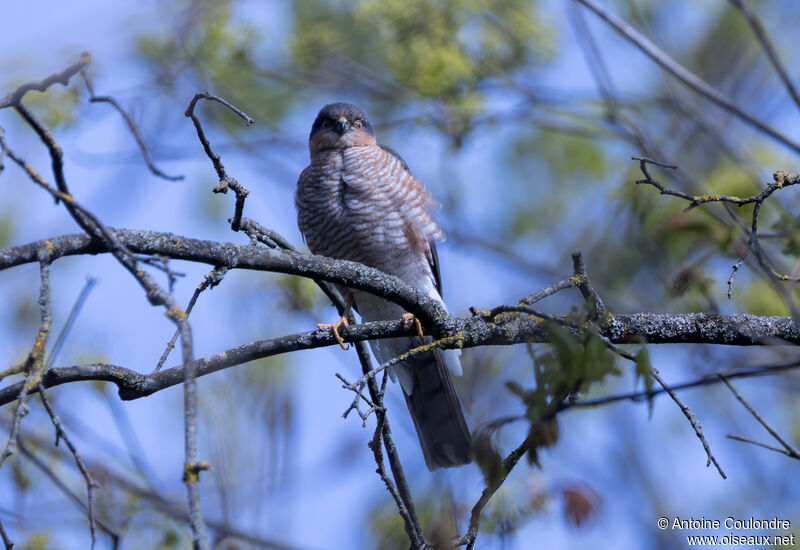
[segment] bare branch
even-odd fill
[[[422,320],[426,330],[431,327],[433,333],[451,334],[467,328],[467,321],[446,315],[420,291],[407,285],[397,278],[357,263],[288,251],[191,239],[167,233],[113,229],[115,237],[131,251],[148,254],[158,253],[171,258],[205,263],[214,266],[285,273],[333,282],[381,296],[402,306]],[[712,343],[732,345],[761,345],[779,338],[787,343],[800,343],[800,326],[792,318],[776,317],[761,317],[744,314],[727,315],[705,314],[664,315],[660,314],[614,314],[603,332],[614,343],[634,343],[644,338],[651,343]],[[36,248],[51,243],[53,260],[63,256],[108,252],[105,245],[85,235],[67,235],[0,250],[0,270],[36,261]],[[473,347],[479,341],[508,345],[513,338],[503,336],[489,326],[484,340],[467,333],[464,347]],[[512,334],[514,338],[532,338],[536,341],[546,341],[535,322],[519,322],[514,325],[519,331]]]
[[[717,370],[716,375],[722,380],[735,396],[745,407],[750,413],[767,431],[773,438],[782,445],[784,454],[792,458],[800,460],[800,453],[790,444],[779,435],[753,408],[743,397],[722,373]],[[744,438],[739,437],[740,440],[744,440]]]
[[[586,302],[590,312],[590,320],[601,320],[601,325],[606,322],[605,318],[608,314],[608,311],[599,295],[590,284],[586,269],[581,252],[577,251],[572,254],[574,274],[573,278],[576,285],[578,287]]]
[[[390,491],[398,506],[398,511],[404,522],[404,527],[411,543],[411,548],[415,550],[423,550],[429,546],[426,540],[415,510],[415,506],[402,464],[399,457],[383,403],[383,392],[385,386],[379,389],[374,377],[368,377],[367,385],[372,401],[377,405],[376,414],[377,421],[381,426],[381,439],[385,448],[393,478],[397,488],[395,492]],[[367,344],[363,341],[358,341],[355,346],[364,376],[371,370],[372,363]],[[377,472],[386,484],[388,479],[383,468],[382,459],[376,450],[372,448],[378,468]],[[355,320],[350,312],[350,319]],[[406,324],[400,323],[404,329]]]
[[[711,451],[710,447],[705,437],[700,423],[691,410],[666,383],[660,376],[658,372],[655,368],[651,367],[651,375],[662,387],[679,407],[684,416],[688,419],[698,438],[700,440],[707,455],[707,467],[713,463],[723,479],[727,479],[726,475]]]
[[[532,305],[543,299],[552,295],[562,290],[575,286],[575,282],[571,279],[565,279],[520,299],[519,304],[522,305]]]
[[[199,296],[205,289],[217,286],[227,272],[227,268],[223,267],[213,268],[213,270],[205,275],[203,280],[196,288],[185,311],[187,316],[189,316]],[[180,330],[177,329],[168,343],[166,348],[158,362],[153,372],[157,372],[162,368],[174,346],[177,339],[180,335]]]
[[[791,80],[778,55],[767,33],[756,15],[750,9],[745,0],[729,0],[730,3],[740,11],[747,22],[756,38],[764,50],[769,60],[782,80],[787,91],[797,106],[800,107],[800,95]]]
[[[94,87],[85,67],[80,71],[90,95],[89,101],[92,103],[103,102],[109,104],[122,116],[142,153],[145,162],[150,171],[155,175],[169,181],[177,181],[185,179],[183,175],[170,176],[161,171],[154,165],[144,140],[138,127],[131,117],[114,98],[107,96],[96,96],[94,92]]]
[[[74,304],[66,321],[63,327],[59,333],[45,362],[44,369],[48,369],[52,364],[54,360],[57,356],[66,337],[69,333],[73,325],[89,294],[97,283],[97,279],[93,277],[89,277],[86,282]]]
[[[652,343],[709,343],[735,345],[760,345],[780,338],[790,343],[800,343],[800,329],[792,318],[769,317],[764,318],[750,315],[712,315],[702,314],[668,315],[638,314],[628,315],[616,314],[601,334],[613,343],[639,343],[644,338]],[[47,388],[69,383],[90,380],[108,381],[117,385],[122,399],[127,400],[141,398],[183,382],[185,375],[183,365],[147,375],[123,367],[105,364],[94,364],[67,367],[51,368],[43,374],[42,384]],[[202,376],[261,358],[301,350],[338,345],[331,332],[326,330],[316,330],[251,343],[194,361],[197,376]],[[514,345],[524,342],[548,342],[548,337],[540,321],[532,319],[511,321],[498,327],[480,318],[466,318],[449,318],[447,324],[462,334],[463,341],[453,340],[448,346],[469,348],[490,345]],[[410,325],[406,326],[398,320],[351,325],[343,335],[344,340],[351,342],[415,335],[417,331]],[[16,401],[23,386],[23,381],[0,389],[0,406]]]
[[[103,242],[114,256],[131,274],[146,292],[147,299],[153,306],[165,306],[167,316],[181,331],[183,362],[186,366],[184,390],[186,457],[183,473],[201,470],[196,454],[196,395],[191,328],[184,313],[170,294],[164,291],[146,271],[139,268],[138,260],[127,248],[120,244],[113,232],[108,230],[96,217],[77,204],[69,192],[63,170],[63,154],[50,131],[18,100],[14,107],[38,136],[47,149],[51,158],[52,170],[57,186],[56,191],[28,165],[8,153],[26,172],[35,183],[49,192],[57,201],[61,200],[72,217],[88,235]],[[201,550],[210,549],[200,507],[197,475],[184,475],[187,487],[190,517],[195,545]]]
[[[48,254],[48,248],[44,247],[38,253],[40,268],[40,293],[39,297],[40,317],[40,327],[32,348],[25,361],[0,373],[0,380],[6,375],[25,371],[26,375],[25,381],[16,386],[18,403],[8,441],[0,457],[0,468],[4,464],[8,457],[14,453],[19,441],[19,430],[22,418],[29,412],[26,402],[28,395],[39,386],[43,369],[46,345],[52,326],[52,305],[49,279],[50,275],[50,258]]]
[[[730,434],[725,437],[730,439],[751,444],[765,448],[785,455],[791,458],[797,459],[798,457],[790,451],[788,451],[782,448],[757,441],[743,436]]]
[[[87,492],[87,503],[86,507],[93,548],[96,540],[96,530],[95,526],[96,522],[94,512],[94,491],[97,486],[83,460],[64,429],[58,416],[55,412],[47,397],[45,390],[39,383],[39,396],[46,411],[51,420],[56,432],[56,447],[60,439],[64,441],[73,457],[74,461],[85,481]],[[119,534],[114,534],[115,539],[119,537]]]
[[[769,183],[761,193],[748,197],[742,197],[712,194],[695,196],[666,188],[656,180],[651,177],[647,168],[647,164],[665,165],[645,158],[631,157],[639,162],[641,171],[645,175],[645,179],[636,181],[636,184],[648,184],[658,189],[662,195],[672,195],[690,201],[689,205],[683,211],[687,211],[703,203],[718,202],[730,203],[740,206],[748,204],[754,204],[751,220],[751,225],[748,233],[748,251],[752,251],[756,257],[759,265],[772,281],[800,282],[800,277],[787,275],[779,272],[772,266],[758,240],[758,220],[761,207],[765,200],[778,190],[787,187],[800,184],[800,175],[777,170],[773,175],[773,182]],[[800,316],[799,312],[790,294],[784,293],[791,311],[796,316]],[[734,276],[738,267],[734,265],[734,271],[728,281],[730,294]]]
[[[650,400],[654,397],[666,392],[665,388],[630,392],[587,400],[578,400],[562,404],[561,410],[573,408],[582,408],[599,406],[621,401],[636,401]],[[779,374],[783,372],[800,368],[800,361],[793,361],[787,363],[757,366],[745,369],[730,370],[722,374],[729,379],[758,377]],[[669,386],[675,391],[689,388],[716,384],[722,381],[716,374],[711,374],[689,382]]]
[[[5,130],[0,126],[0,173],[2,173],[5,167],[5,160],[8,155],[8,145],[5,136]]]
[[[1,521],[0,523],[0,537],[3,542],[5,550],[13,550],[14,543],[11,540],[6,533]]]
[[[654,44],[650,40],[607,10],[594,0],[575,0],[593,11],[655,62],[660,67],[672,75],[689,88],[740,119],[744,122],[800,154],[800,145],[782,134],[772,127],[742,110],[725,97],[721,93],[681,65]]]
[[[245,188],[235,179],[228,176],[221,162],[220,157],[211,150],[210,143],[206,137],[199,119],[194,112],[197,102],[201,99],[218,102],[232,111],[245,121],[248,126],[255,121],[245,113],[225,100],[208,92],[196,93],[185,112],[185,116],[192,120],[198,136],[206,154],[212,162],[219,179],[219,184],[213,189],[214,193],[226,194],[229,188],[234,191],[236,198],[234,216],[231,221],[231,228],[235,231],[240,231],[244,203],[249,191]]]
[[[736,275],[738,271],[744,263],[745,258],[743,257],[738,259],[736,263],[732,267],[732,271],[727,283],[728,286],[727,297],[732,300],[733,286]]]
[[[79,496],[66,485],[58,476],[20,440],[20,448],[21,454],[50,479],[58,489],[74,502],[82,509],[88,511],[88,507]],[[121,534],[112,526],[111,526],[101,519],[97,519],[97,526],[106,533],[115,541],[114,548],[116,548],[116,541],[119,541]]]
[[[91,56],[86,52],[82,52],[80,61],[59,72],[53,74],[40,81],[26,83],[22,85],[2,99],[0,102],[0,109],[11,107],[17,107],[26,93],[33,90],[44,92],[54,84],[59,83],[65,86],[67,85],[71,77],[80,72],[90,64],[91,60]]]
[[[386,470],[384,463],[382,448],[383,440],[382,436],[385,425],[388,421],[384,411],[377,416],[376,427],[373,436],[368,445],[373,454],[377,467],[376,471],[385,485],[387,490],[395,501],[398,508],[398,512],[404,522],[406,530],[412,544],[412,548],[425,548],[424,538],[420,539],[422,535],[421,529],[415,515],[413,519],[404,499],[393,482]],[[380,391],[381,395],[385,389],[387,377],[385,374]]]
[[[509,454],[503,461],[500,475],[488,486],[484,489],[479,499],[473,507],[471,512],[469,525],[467,533],[455,541],[455,546],[462,546],[466,545],[467,550],[473,549],[478,534],[481,516],[483,510],[491,498],[504,482],[510,473],[527,451],[529,446],[527,440]]]

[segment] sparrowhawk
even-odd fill
[[[296,200],[299,227],[311,251],[316,254],[359,262],[396,276],[442,303],[440,277],[435,242],[443,240],[444,234],[431,217],[431,211],[437,204],[395,151],[378,143],[367,115],[362,109],[348,103],[333,103],[322,108],[313,124],[309,139],[310,165],[303,170],[297,183]],[[461,465],[470,462],[470,435],[450,373],[461,375],[461,367],[458,350],[436,350],[414,356],[392,367],[392,377],[399,381],[415,426],[428,469]],[[384,299],[365,292],[343,288],[344,295],[365,321],[398,319],[407,315],[401,307]],[[370,342],[377,361],[384,362],[419,345],[415,338],[404,337]],[[336,334],[337,325],[330,325]]]

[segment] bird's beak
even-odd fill
[[[349,123],[346,117],[342,116],[336,122],[334,128],[340,135],[344,133],[349,127]]]

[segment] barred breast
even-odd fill
[[[399,159],[378,146],[369,146],[327,151],[317,156],[299,177],[296,199],[299,226],[311,251],[318,254],[360,262],[394,274],[419,287],[420,277],[430,273],[429,260],[430,250],[429,241],[443,240],[443,234],[430,215],[430,210],[437,205],[417,179],[404,167]]]

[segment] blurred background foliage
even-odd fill
[[[125,129],[87,103],[79,81],[25,98],[62,140],[72,173],[87,173],[76,191],[105,223],[235,241],[224,221],[233,211],[228,198],[211,194],[215,176],[181,112],[195,92],[210,89],[257,120],[249,129],[223,108],[201,105],[201,119],[230,173],[252,192],[244,213],[300,244],[292,206],[293,183],[307,161],[306,136],[316,112],[324,103],[346,99],[367,109],[380,141],[397,149],[442,205],[438,217],[449,238],[442,251],[446,298],[453,312],[511,302],[571,273],[569,251],[582,249],[594,285],[613,311],[750,313],[787,316],[795,288],[768,282],[750,257],[737,275],[732,301],[725,297],[732,264],[745,253],[751,208],[708,204],[683,213],[686,203],[641,185],[636,154],[679,165],[678,170],[650,169],[665,186],[690,193],[757,194],[777,169],[798,170],[797,154],[680,85],[576,2],[535,0],[300,0],[265,3],[245,0],[176,0],[149,4],[138,14],[118,6],[108,17],[123,21],[124,55],[94,51],[93,76],[100,93],[112,93],[132,110],[158,163],[188,176],[186,183],[167,184],[146,173]],[[524,421],[488,429],[497,418],[533,414],[555,397],[577,389],[591,397],[644,386],[633,366],[614,362],[597,342],[562,339],[554,350],[486,349],[464,351],[464,376],[457,381],[473,427],[483,431],[491,463],[529,437],[552,447],[530,457],[542,467],[519,466],[487,511],[481,549],[573,546],[678,548],[682,541],[654,527],[660,515],[776,515],[800,525],[797,477],[781,475],[789,460],[724,440],[723,434],[753,428],[726,391],[705,389],[686,394],[732,479],[725,485],[703,466],[702,450],[676,407],[664,401],[649,420],[647,406],[632,404],[561,414],[546,438]],[[337,418],[350,399],[332,377],[333,370],[356,372],[354,356],[326,352],[270,359],[215,375],[201,382],[203,456],[215,467],[203,480],[204,506],[220,548],[268,547],[273,539],[295,547],[403,548],[402,524],[376,476],[359,422]],[[50,394],[102,484],[100,515],[126,533],[126,548],[188,548],[179,475],[180,398],[175,392],[128,405],[102,385],[56,389]],[[739,11],[727,2],[608,0],[603,4],[748,113],[790,137],[799,136],[798,111]],[[335,314],[311,282],[295,277],[231,272],[221,286],[201,298],[195,315],[202,354],[311,327]],[[101,273],[111,294],[117,333],[109,333],[107,312],[88,304],[56,365],[69,365],[89,356],[148,372],[171,334],[168,322],[154,319],[130,283],[116,282],[115,265],[90,259],[62,261],[53,269],[61,324],[86,272]],[[82,513],[23,457],[4,467],[0,516],[23,548],[79,547],[86,538]],[[432,475],[424,469],[398,393],[387,398],[425,526],[438,541],[462,532],[484,479],[477,467]],[[654,363],[671,382],[791,356],[791,349],[764,351],[690,346],[650,350]],[[3,273],[0,347],[11,364],[24,355],[38,327],[34,270]],[[10,165],[0,178],[0,247],[76,230],[68,221],[30,224],[26,211],[53,208],[41,195],[19,195],[28,182]],[[762,242],[779,272],[795,273],[800,246],[795,189],[772,196],[761,211]],[[742,384],[783,432],[797,440],[797,373]],[[794,30],[800,22],[800,3],[772,0],[752,4],[796,82]],[[81,483],[67,454],[51,445],[47,420],[36,409],[24,422],[26,444],[81,496]],[[0,119],[12,146],[42,162],[36,140],[6,111]],[[4,90],[59,69],[58,55],[47,51],[47,64],[32,63],[2,82]],[[562,292],[541,307],[562,314],[581,301]],[[188,297],[205,269],[185,265],[187,274],[177,292]],[[563,377],[556,392],[540,395],[544,377]],[[72,29],[62,42],[82,47],[79,29]],[[107,418],[110,432],[94,427],[90,414]],[[277,505],[288,509],[269,520]]]

